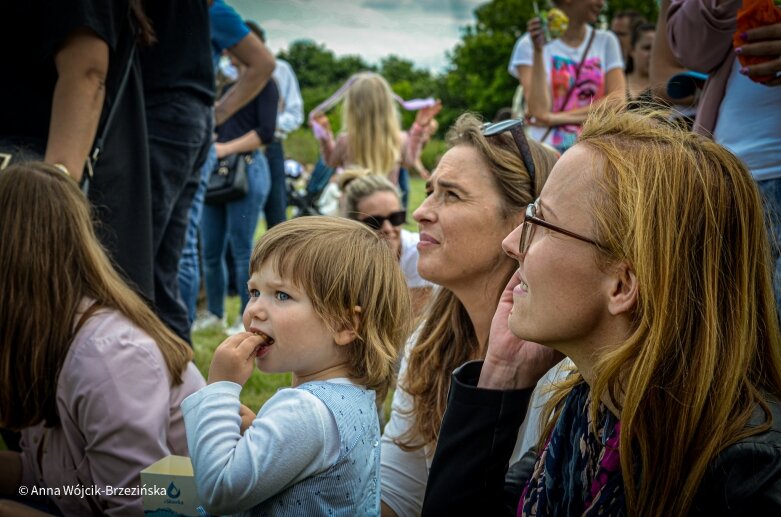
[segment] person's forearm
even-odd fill
[[[58,76],[52,99],[52,109],[48,139],[44,158],[46,162],[63,164],[76,181],[81,180],[86,159],[94,141],[105,98],[105,83],[108,66],[108,48],[105,42],[93,34],[85,31],[73,35],[55,57]]]
[[[20,453],[9,451],[0,451],[0,498],[17,497],[22,475],[22,463]]]
[[[215,123],[219,126],[255,97],[263,88],[271,77],[275,67],[275,59],[268,49],[253,33],[249,33],[229,51],[247,67],[234,85],[215,105]]]
[[[239,79],[235,84],[215,105],[215,125],[221,125],[256,96],[268,82],[268,78],[263,70],[252,70],[248,69]]]
[[[572,124],[582,124],[587,118],[592,109],[602,103],[608,97],[604,97],[595,101],[590,106],[584,106],[563,112],[556,112],[549,115],[550,126],[556,126]]]
[[[529,114],[534,117],[544,116],[552,110],[551,96],[547,80],[547,76],[543,60],[543,52],[539,49],[534,51],[530,88],[526,95]]]
[[[667,94],[667,83],[672,76],[684,70],[677,61],[670,48],[667,37],[667,18],[666,14],[670,4],[670,0],[662,0],[660,6],[658,19],[651,52],[650,67],[649,73],[654,97],[670,103],[675,103],[689,99],[677,100],[671,99]],[[681,102],[683,105],[688,103]]]
[[[224,143],[226,151],[226,155],[241,153],[245,153],[254,151],[260,147],[262,143],[260,138],[255,130],[252,130],[237,138]]]

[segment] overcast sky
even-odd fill
[[[377,64],[382,57],[393,54],[413,61],[417,67],[439,72],[447,65],[445,52],[452,49],[460,39],[460,28],[474,22],[473,9],[487,0],[227,0],[243,17],[255,20],[266,30],[269,47],[276,53],[297,39],[310,39],[323,44],[338,55],[358,54],[371,64]]]

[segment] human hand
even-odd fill
[[[218,142],[214,144],[217,158],[221,159],[229,155],[227,143],[222,143]]]
[[[528,20],[527,25],[527,31],[531,39],[535,51],[542,51],[546,42],[543,24],[540,18],[535,16]]]
[[[544,127],[549,127],[554,124],[556,113],[550,112],[545,112],[547,113],[542,113],[537,116],[527,116],[526,119],[527,125],[533,126]]]
[[[415,123],[417,123],[421,128],[425,130],[429,125],[436,115],[440,112],[442,108],[442,104],[440,100],[437,100],[434,105],[428,107],[422,108],[416,112]]]
[[[328,132],[331,128],[330,125],[330,121],[327,116],[323,113],[315,113],[310,119],[309,125],[311,126],[314,122],[319,125]]]
[[[240,433],[243,435],[246,430],[251,426],[253,422],[257,415],[245,405],[241,404],[240,407],[240,412],[241,422]]]
[[[478,386],[493,389],[519,389],[533,387],[544,374],[564,357],[562,354],[542,345],[521,339],[511,332],[508,321],[513,308],[513,290],[520,282],[519,274],[514,274],[503,291],[491,325],[487,351]]]
[[[759,63],[743,66],[740,71],[745,75],[768,86],[781,86],[781,22],[748,30],[740,35],[740,39],[745,42],[735,48],[735,52],[740,58],[751,57],[762,57],[768,60]],[[751,63],[755,60],[747,60]]]
[[[230,337],[218,346],[214,353],[210,367],[207,381],[208,385],[220,381],[231,381],[243,386],[252,374],[254,367],[254,361],[258,347],[266,342],[267,337],[247,332],[242,332]]]

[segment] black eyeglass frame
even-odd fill
[[[358,221],[368,226],[374,230],[380,230],[386,220],[389,221],[392,226],[396,227],[401,226],[406,222],[407,214],[406,210],[401,210],[399,211],[393,212],[387,216],[369,215],[358,219]],[[394,224],[394,219],[399,220],[398,224]]]
[[[493,123],[488,123],[482,126],[482,135],[488,137],[495,136],[510,130],[514,141],[532,182],[533,188],[536,184],[536,170],[527,138],[524,129],[525,126],[523,121],[519,119],[512,119]]]
[[[604,251],[608,251],[605,247],[594,240],[552,224],[536,216],[539,202],[539,198],[533,203],[528,205],[525,212],[523,225],[519,242],[519,252],[522,256],[527,252],[534,235],[534,227],[538,225],[593,245]]]

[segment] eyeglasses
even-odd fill
[[[524,131],[524,124],[522,120],[514,119],[493,123],[488,123],[483,125],[482,130],[482,134],[487,137],[494,136],[510,130],[520,155],[530,177],[533,186],[535,183],[535,166],[533,161],[529,144]]]
[[[393,227],[400,226],[406,221],[406,211],[398,211],[392,213],[387,216],[371,215],[365,218],[359,219],[359,221],[365,224],[374,230],[379,230],[387,219]]]
[[[538,225],[591,244],[605,251],[605,247],[593,240],[578,234],[554,225],[537,217],[536,215],[539,204],[539,197],[534,203],[527,206],[524,219],[519,246],[519,254],[524,255],[527,251],[533,239],[535,227]]]

